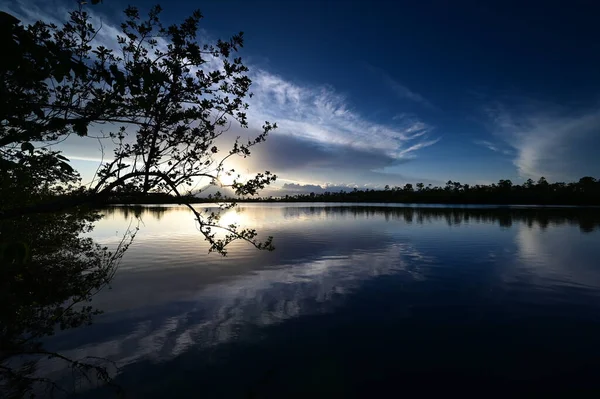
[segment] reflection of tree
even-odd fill
[[[578,225],[583,232],[590,232],[600,227],[600,209],[569,208],[435,208],[386,207],[370,206],[331,206],[313,207],[292,207],[284,208],[284,217],[291,219],[309,215],[313,217],[332,217],[336,215],[370,218],[376,216],[383,216],[386,221],[402,221],[409,224],[415,221],[419,224],[436,221],[443,221],[449,225],[459,225],[463,223],[497,223],[503,227],[509,227],[516,223],[524,223],[530,227],[536,225],[544,229],[551,225]]]
[[[48,352],[41,343],[43,338],[54,334],[57,329],[63,330],[90,324],[94,315],[100,313],[89,304],[93,295],[110,282],[120,259],[134,234],[129,233],[113,252],[97,244],[90,238],[82,237],[82,233],[91,231],[93,222],[100,218],[98,213],[84,209],[75,209],[61,214],[47,214],[1,220],[0,228],[3,250],[0,267],[0,377],[4,380],[0,387],[8,396],[21,397],[36,383],[47,383],[47,388],[61,388],[53,382],[47,381],[34,372],[36,361],[45,357],[61,359],[76,371],[87,374],[93,371],[100,379],[109,380],[106,370],[97,359],[69,359],[57,353]]]
[[[587,233],[589,233],[595,230],[598,226],[597,222],[593,222],[595,221],[591,219],[584,219],[580,220],[579,226],[582,232]]]
[[[511,227],[512,225],[512,217],[510,214],[502,213],[499,215],[498,216],[498,222],[501,227]]]
[[[115,206],[107,207],[102,209],[102,213],[108,216],[111,216],[117,214],[127,220],[132,216],[136,218],[147,216],[152,216],[157,220],[161,220],[164,215],[169,209],[167,206],[145,206],[137,205],[135,206]]]
[[[221,204],[218,210],[205,215],[190,206],[191,187],[200,179],[212,184],[231,188],[238,195],[254,195],[277,178],[268,170],[242,182],[226,162],[233,156],[247,157],[254,146],[263,142],[276,125],[265,122],[260,133],[247,141],[235,138],[230,149],[222,149],[219,143],[234,122],[244,129],[248,126],[245,100],[252,82],[245,73],[249,70],[234,54],[243,44],[242,34],[212,43],[197,43],[198,25],[203,16],[197,11],[180,23],[166,26],[160,22],[161,7],[157,6],[149,10],[147,18],[141,18],[136,7],[127,7],[119,37],[108,31],[118,49],[99,45],[94,39],[103,27],[95,25],[82,0],[61,26],[40,21],[24,27],[16,17],[0,11],[0,38],[4,46],[0,69],[3,84],[0,100],[0,244],[2,251],[0,294],[0,373],[9,381],[0,383],[19,397],[36,381],[32,362],[19,369],[12,358],[20,354],[62,357],[58,353],[48,354],[40,344],[40,339],[53,333],[56,328],[70,328],[89,323],[95,310],[79,304],[90,300],[93,294],[109,281],[127,244],[127,237],[113,254],[80,235],[90,230],[97,214],[78,208],[141,200],[166,202],[174,198],[193,212],[200,232],[211,245],[210,250],[225,255],[229,244],[237,240],[245,240],[259,249],[273,250],[271,238],[260,242],[254,229],[239,229],[236,224],[219,225],[219,211],[232,208],[235,204]],[[73,134],[83,137],[114,144],[113,152],[99,166],[89,187],[82,186],[80,177],[65,156],[51,148]],[[109,132],[88,136],[88,129],[99,124],[111,124]],[[65,359],[76,369],[87,369],[83,363]],[[133,210],[134,216],[146,212],[139,208]],[[230,184],[221,183],[224,177],[231,178]],[[220,238],[215,231],[225,232]]]

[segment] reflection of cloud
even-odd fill
[[[209,285],[197,293],[193,302],[173,305],[169,314],[156,319],[140,322],[134,329],[123,336],[118,336],[73,350],[65,351],[65,355],[74,357],[93,356],[103,356],[118,361],[122,366],[144,358],[161,359],[172,358],[194,346],[200,348],[226,342],[243,334],[243,329],[252,326],[266,326],[304,315],[329,312],[344,302],[344,298],[358,288],[364,281],[377,277],[403,272],[412,279],[423,279],[419,270],[422,264],[429,260],[409,245],[397,243],[378,250],[368,252],[358,251],[346,255],[322,256],[310,262],[281,265],[277,268],[259,271],[223,282]],[[183,307],[184,311],[176,312]]]
[[[587,287],[594,290],[600,289],[600,279],[596,259],[592,252],[598,234],[581,235],[576,227],[566,225],[543,229],[538,225],[527,226],[519,223],[516,239],[519,259],[525,270],[520,270],[513,276],[505,276],[510,280],[525,275],[537,280],[540,286],[548,288],[555,286],[570,286]]]
[[[597,292],[600,282],[594,275],[596,232],[579,235],[577,218],[567,216],[574,212],[581,216],[581,210],[566,209],[543,212],[538,209],[494,209],[490,207],[465,209],[364,206],[352,207],[275,204],[243,204],[246,220],[269,227],[279,249],[273,253],[241,252],[236,249],[232,257],[220,262],[205,255],[192,228],[187,231],[183,221],[190,214],[182,207],[173,207],[159,220],[147,215],[144,243],[128,253],[125,261],[131,267],[120,270],[111,292],[95,305],[108,312],[92,327],[63,336],[60,351],[72,357],[105,356],[116,360],[121,364],[130,364],[144,359],[161,360],[246,337],[254,338],[257,327],[274,325],[303,316],[333,312],[353,301],[354,294],[373,293],[378,289],[370,284],[379,276],[393,276],[393,282],[427,281],[417,289],[438,291],[440,285],[458,289],[481,279],[486,284],[490,283],[489,276],[498,279],[498,271],[509,292],[551,301],[567,294],[558,288],[585,285]],[[444,224],[464,226],[449,236]],[[114,232],[114,220],[103,220],[107,225],[106,232]],[[116,212],[112,215],[122,224],[125,216]],[[517,255],[512,244],[512,234],[516,234]],[[152,212],[156,218],[163,211],[156,207]],[[584,300],[582,294],[569,300]],[[577,254],[577,264],[573,264],[572,255]],[[480,267],[481,254],[486,267]],[[508,227],[499,234],[499,226]],[[539,288],[547,291],[537,296]]]

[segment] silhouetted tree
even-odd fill
[[[36,362],[41,358],[59,359],[75,371],[81,373],[93,372],[101,381],[109,382],[110,378],[103,360],[98,358],[71,359],[55,352],[48,351],[42,344],[43,339],[56,331],[92,324],[92,317],[101,312],[90,305],[93,296],[111,281],[119,262],[133,237],[134,231],[130,232],[112,252],[82,235],[91,231],[94,223],[100,216],[98,212],[80,208],[73,208],[67,212],[30,215],[1,221],[2,249],[0,256],[0,381],[0,393],[19,399],[37,383],[41,383],[46,390],[64,389],[55,383],[36,374]]]
[[[120,34],[114,37],[117,50],[99,45],[94,41],[101,27],[94,27],[82,1],[62,27],[41,21],[23,27],[18,19],[0,11],[0,40],[4,47],[0,61],[0,317],[0,388],[13,397],[23,397],[36,381],[59,387],[34,375],[35,359],[42,355],[62,359],[79,371],[95,371],[102,380],[110,379],[103,367],[46,351],[40,342],[57,329],[72,328],[90,323],[97,310],[84,303],[109,282],[132,236],[127,235],[113,253],[81,235],[90,231],[99,215],[93,208],[114,202],[151,200],[174,201],[188,205],[212,251],[226,255],[227,245],[237,239],[246,240],[259,249],[272,249],[271,237],[259,242],[255,229],[239,229],[236,225],[220,226],[218,211],[205,215],[192,207],[191,187],[201,179],[218,186],[232,188],[237,195],[253,195],[276,179],[268,170],[244,182],[226,164],[229,157],[248,157],[254,145],[261,143],[276,126],[266,122],[257,136],[246,141],[234,138],[230,148],[221,149],[215,140],[224,138],[232,122],[247,128],[246,101],[251,83],[241,58],[232,56],[243,44],[242,32],[227,40],[203,44],[197,43],[198,24],[203,16],[198,10],[180,24],[165,26],[160,21],[161,7],[155,6],[144,19],[135,7],[127,7]],[[100,126],[107,132],[92,139],[116,143],[112,156],[103,162],[90,186],[83,187],[78,173],[61,153],[48,148],[73,134],[92,138],[91,130]],[[217,238],[215,229],[225,229],[225,238]],[[223,176],[230,176],[232,184],[222,183]],[[221,209],[231,208],[235,203],[222,204]],[[28,355],[26,361],[18,361],[19,355]],[[226,199],[217,193],[215,201]]]
[[[500,181],[499,179],[498,186],[499,190],[503,191],[504,192],[510,191],[510,190],[512,187],[512,181],[510,180],[505,180],[501,179]]]
[[[254,195],[276,178],[268,170],[242,183],[232,169],[226,169],[226,160],[234,156],[248,157],[254,145],[261,143],[276,126],[266,122],[259,136],[244,142],[238,138],[220,159],[216,158],[221,151],[215,141],[227,132],[231,123],[236,122],[243,128],[247,127],[245,98],[248,94],[251,82],[241,58],[231,56],[244,44],[241,32],[227,41],[218,41],[214,44],[199,44],[196,40],[201,13],[196,11],[182,23],[165,27],[160,20],[161,7],[153,7],[144,20],[136,7],[127,7],[121,34],[114,38],[119,52],[94,43],[98,31],[82,5],[71,13],[69,21],[60,27],[40,21],[28,27],[22,27],[14,17],[3,14],[2,42],[7,43],[8,51],[2,58],[0,73],[4,80],[0,112],[0,158],[7,169],[16,168],[19,164],[38,169],[42,163],[49,173],[74,173],[67,159],[58,153],[46,150],[48,145],[64,139],[72,133],[88,138],[88,128],[103,125],[109,131],[99,139],[117,142],[111,160],[103,163],[90,189],[65,190],[61,199],[3,207],[0,217],[4,218],[44,211],[59,211],[84,203],[101,204],[125,192],[144,194],[159,192],[174,195],[180,203],[187,203],[189,189],[201,178],[212,184],[230,187],[239,195]],[[265,242],[257,241],[255,230],[219,225],[219,212],[204,215],[190,207],[204,236],[211,244],[211,250],[225,253],[225,247],[234,239],[244,239],[259,248],[271,248],[270,239]],[[217,240],[214,229],[227,229],[226,238]],[[233,183],[225,185],[220,181],[224,175],[232,176]]]
[[[525,187],[529,189],[533,188],[535,183],[534,182],[531,178],[528,178],[525,184]]]

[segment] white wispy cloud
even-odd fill
[[[552,104],[530,103],[523,106],[509,108],[505,105],[497,103],[486,108],[486,112],[492,123],[492,129],[497,138],[514,148],[515,154],[513,162],[522,178],[538,178],[542,176],[551,179],[573,179],[593,172],[582,161],[584,155],[600,136],[600,107],[594,107],[582,112],[573,113],[563,107]]]
[[[318,249],[310,248],[311,259],[291,262],[281,261],[276,266],[262,269],[257,266],[267,262],[255,262],[246,266],[251,273],[233,273],[225,278],[214,279],[209,277],[189,290],[186,285],[189,270],[181,268],[180,272],[160,281],[160,289],[150,299],[141,294],[128,301],[122,301],[123,291],[116,291],[101,299],[106,310],[104,323],[119,323],[120,328],[101,335],[99,339],[73,345],[69,342],[61,353],[70,357],[101,356],[115,361],[121,367],[146,359],[166,361],[192,349],[198,350],[229,342],[240,335],[240,326],[272,326],[304,316],[327,313],[344,304],[364,283],[385,276],[402,274],[406,284],[425,280],[424,268],[436,260],[433,256],[422,253],[406,239],[397,239],[391,244],[377,235],[378,240],[361,242],[357,248],[345,246],[336,249],[340,256],[332,257]],[[294,208],[276,216],[276,226],[283,226],[281,237],[292,234],[302,243],[311,242],[289,226],[303,224],[297,222],[305,216]],[[160,317],[151,322],[132,319],[133,310],[148,306],[148,299],[161,310]],[[40,362],[40,371],[44,376],[51,372],[63,372],[62,364],[49,360]],[[119,281],[128,281],[137,271],[124,262]],[[141,278],[147,283],[138,286],[156,283],[156,271],[146,269]],[[318,229],[334,220],[322,217],[312,226]],[[186,241],[193,250],[199,250],[199,246],[193,241]],[[214,262],[215,270],[222,269],[224,264]],[[151,229],[157,222],[148,219],[147,224]],[[179,226],[174,231],[181,239],[181,230]],[[131,251],[141,251],[139,245]],[[126,311],[119,311],[126,305]]]
[[[434,106],[420,94],[413,91],[387,75],[385,75],[384,79],[391,89],[395,92],[397,96],[402,98],[406,98],[412,101],[419,103],[428,107],[433,108]]]
[[[317,194],[321,194],[327,191],[331,192],[350,191],[356,188],[365,188],[359,186],[355,184],[337,184],[333,183],[315,184],[284,183],[280,190],[281,194],[291,194],[306,193],[313,192]]]
[[[475,140],[474,143],[478,145],[481,145],[487,148],[492,151],[497,152],[501,151],[500,150],[497,146],[489,141],[485,140]]]
[[[432,109],[436,109],[438,108],[420,94],[410,89],[405,85],[393,78],[385,71],[381,68],[366,64],[366,68],[373,73],[378,75],[384,82],[389,88],[392,91],[396,94],[396,96],[402,99],[407,99],[414,102],[418,103],[428,108]]]
[[[512,153],[514,152],[509,149],[505,148],[502,147],[506,146],[503,144],[491,142],[487,140],[474,140],[473,143],[477,145],[483,146],[492,151],[504,154],[505,155],[509,155],[514,154]]]
[[[250,102],[251,108],[250,114],[256,122],[267,119],[277,121],[279,128],[277,134],[290,135],[324,144],[345,146],[367,151],[378,151],[392,158],[405,158],[414,155],[415,151],[437,143],[438,139],[427,139],[428,134],[432,131],[432,127],[416,118],[402,118],[387,124],[378,123],[366,119],[358,112],[350,107],[345,97],[339,94],[332,87],[304,85],[293,83],[280,76],[259,69],[252,75],[254,96]]]
[[[432,145],[436,143],[440,140],[440,138],[436,138],[436,139],[426,141],[422,141],[418,143],[412,145],[402,150],[399,154],[400,156],[404,156],[411,153],[421,149]]]
[[[301,140],[307,151],[311,145],[320,150],[317,155],[322,159],[311,159],[311,166],[336,167],[332,158],[345,162],[351,157],[354,161],[354,169],[359,168],[361,164],[368,170],[380,168],[374,160],[379,157],[383,166],[394,160],[400,161],[414,158],[418,152],[438,142],[439,137],[431,137],[433,127],[413,115],[405,114],[387,121],[373,121],[363,115],[352,106],[350,101],[333,88],[324,84],[299,83],[256,66],[249,65],[253,96],[249,101],[250,107],[248,114],[250,126],[258,128],[267,120],[278,123],[279,128],[273,135],[289,140],[278,140],[280,144],[293,145]],[[40,19],[58,24],[66,19],[70,4],[58,1],[43,2],[34,0],[20,0],[10,4],[0,0],[1,6],[22,19],[25,24]],[[96,42],[108,48],[117,49],[118,22],[101,14],[101,8],[87,6],[93,21],[98,27],[102,22],[102,28],[96,38]],[[97,142],[73,139],[63,145],[73,159],[90,160],[100,158]],[[427,104],[426,100],[416,93],[396,85],[395,90],[412,100]],[[218,59],[210,59],[204,66],[209,69],[219,69],[223,66]],[[295,148],[280,148],[280,152],[288,154],[287,158],[294,158]],[[209,40],[207,32],[201,32],[202,40]],[[298,158],[296,167],[301,168],[302,164]],[[110,155],[111,149],[109,144],[105,150]],[[167,46],[161,41],[159,46]]]
[[[66,153],[66,155],[70,160],[74,160],[92,162],[99,163],[103,161],[104,160],[100,157],[89,157],[77,155],[73,155]]]
[[[45,3],[30,1],[16,0],[18,1],[8,1],[2,0],[0,3],[2,10],[18,18],[24,25],[31,24],[39,20],[58,25],[68,17],[68,11],[64,3],[51,0]]]

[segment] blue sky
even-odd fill
[[[255,96],[251,101],[250,119],[256,129],[266,118],[280,126],[248,162],[237,166],[248,173],[268,169],[281,176],[275,188],[291,191],[315,190],[315,186],[328,187],[401,185],[420,181],[437,184],[450,180],[473,184],[490,183],[506,177],[516,182],[544,176],[551,181],[575,180],[584,175],[600,176],[600,26],[597,22],[600,9],[594,2],[426,1],[235,1],[231,0],[196,2],[173,0],[163,4],[165,22],[177,22],[199,7],[205,16],[201,27],[206,37],[223,38],[244,30],[246,43],[241,54],[250,68]],[[0,8],[31,17],[57,16],[66,2],[0,1]],[[64,146],[64,151],[83,172],[94,169],[98,148],[78,141]],[[117,25],[122,2],[108,0],[94,10],[106,25]],[[132,1],[143,9],[156,1]]]

